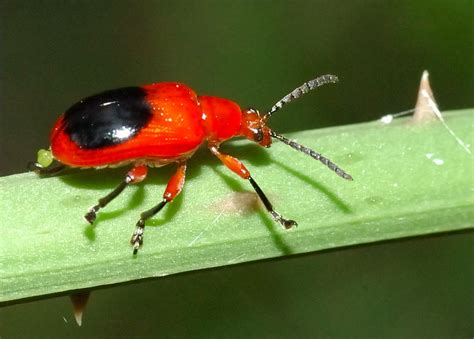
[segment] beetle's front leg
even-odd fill
[[[262,202],[267,210],[271,215],[273,219],[281,224],[286,230],[298,225],[296,221],[289,219],[285,219],[282,215],[275,211],[272,205],[262,190],[256,182],[251,176],[250,173],[243,163],[236,158],[226,154],[219,152],[217,145],[212,145],[212,143],[209,147],[210,151],[222,161],[225,166],[238,175],[242,178],[250,181],[251,184]]]

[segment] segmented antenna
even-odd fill
[[[297,99],[310,91],[319,87],[325,84],[338,82],[338,77],[334,75],[328,74],[319,77],[315,79],[309,81],[298,87],[284,97],[275,104],[271,109],[271,110],[266,113],[264,119],[270,118],[272,114],[282,108],[285,104]]]
[[[299,151],[310,156],[315,159],[320,161],[330,169],[334,171],[336,174],[345,179],[349,180],[353,180],[352,176],[347,173],[330,160],[319,153],[315,152],[315,151],[295,142],[295,141],[290,140],[283,136],[278,134],[273,131],[270,131],[270,135],[275,138],[288,145],[294,149]]]

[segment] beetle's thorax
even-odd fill
[[[241,136],[258,143],[262,146],[267,147],[271,145],[270,129],[266,126],[264,118],[254,109],[246,109],[242,110],[236,103],[230,100],[211,96],[199,96],[198,99],[202,113],[202,119],[206,135],[208,139],[217,142],[221,142],[234,137]]]
[[[198,99],[202,113],[202,118],[203,124],[207,138],[212,141],[221,142],[239,135],[240,133],[242,122],[242,116],[240,107],[234,101],[212,96],[199,96]]]

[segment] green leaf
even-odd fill
[[[408,119],[398,119],[387,125],[375,122],[294,133],[288,136],[326,155],[354,177],[352,182],[341,179],[318,162],[277,142],[268,151],[244,140],[223,146],[223,151],[243,160],[276,209],[287,218],[295,219],[299,224],[297,229],[286,231],[273,221],[258,202],[250,184],[234,175],[204,149],[198,151],[188,164],[187,182],[182,194],[147,224],[143,246],[137,256],[133,257],[129,239],[140,213],[159,202],[167,181],[174,170],[170,167],[151,169],[146,183],[131,187],[100,212],[94,227],[89,226],[81,217],[98,199],[112,190],[124,176],[126,169],[73,170],[55,178],[40,178],[31,172],[0,178],[0,188],[2,245],[0,249],[0,302],[128,281],[267,258],[390,239],[472,228],[474,224],[474,208],[473,156],[439,121],[422,125],[411,125]],[[446,123],[460,140],[469,145],[473,144],[473,109],[445,113]]]

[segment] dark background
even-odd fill
[[[385,114],[406,110],[414,106],[419,79],[424,68],[429,70],[435,95],[442,109],[471,108],[474,102],[473,59],[473,1],[206,1],[0,1],[0,176],[23,172],[27,162],[35,158],[37,149],[47,147],[50,128],[58,115],[79,99],[105,89],[163,81],[182,81],[201,93],[234,99],[244,107],[252,105],[264,110],[296,86],[315,76],[327,73],[337,74],[342,79],[338,85],[320,89],[275,115],[270,125],[281,132],[374,120]],[[356,337],[360,336],[395,337],[410,334],[417,337],[472,337],[472,268],[464,258],[472,257],[472,234],[453,235],[373,245],[187,274],[94,292],[82,330],[75,329],[66,297],[8,307],[0,310],[0,337],[118,336],[211,337]]]

